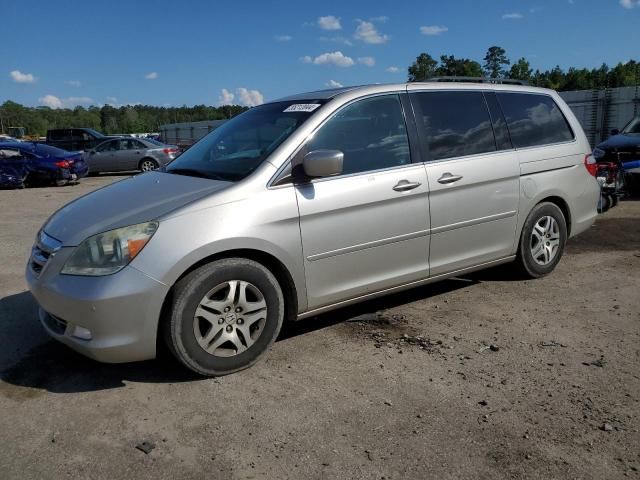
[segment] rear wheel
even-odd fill
[[[565,217],[559,207],[552,203],[545,202],[538,205],[531,211],[524,224],[521,236],[517,259],[518,266],[529,278],[539,278],[553,271],[559,262],[563,252],[567,237],[567,230]]]
[[[139,165],[139,169],[143,172],[145,172],[155,170],[159,167],[158,163],[154,160],[149,158],[144,158],[146,159],[142,159]]]
[[[165,339],[169,348],[179,361],[192,370],[202,375],[213,376],[229,374],[250,367],[263,356],[276,339],[284,320],[284,300],[280,286],[271,272],[259,263],[248,259],[232,258],[217,261],[199,268],[186,276],[176,284],[169,315],[163,324]]]

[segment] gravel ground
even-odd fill
[[[503,269],[486,271],[380,299],[297,323],[286,329],[265,360],[247,371],[217,379],[196,378],[169,359],[123,365],[106,365],[93,362],[48,339],[37,322],[35,303],[24,285],[23,270],[36,231],[50,213],[73,198],[121,177],[87,178],[78,186],[0,192],[0,446],[0,479],[79,478],[280,478],[494,478],[640,478],[640,295],[640,201],[628,201],[599,218],[594,228],[571,241],[557,270],[545,279],[522,282]]]

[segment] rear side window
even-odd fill
[[[451,91],[447,92],[421,92],[409,94],[416,111],[417,126],[427,145],[429,159],[436,160],[492,152],[496,151],[496,145],[492,128],[491,120],[485,101],[481,92]]]
[[[68,139],[69,135],[69,130],[63,130],[50,130],[49,133],[49,138],[52,140],[64,140]]]
[[[566,119],[553,99],[547,95],[500,92],[496,94],[505,116],[512,142],[516,148],[539,146],[573,140],[574,135]]]

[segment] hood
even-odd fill
[[[630,149],[634,150],[640,147],[640,135],[632,135],[620,134],[611,137],[601,143],[596,147],[604,150],[615,149],[621,149],[626,150]]]
[[[117,228],[153,220],[189,203],[231,186],[232,182],[227,182],[155,172],[149,172],[114,183],[77,199],[63,207],[51,216],[43,228],[46,233],[62,242],[64,246],[76,246],[90,236]]]

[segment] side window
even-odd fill
[[[340,110],[323,125],[307,143],[305,152],[322,149],[339,150],[344,153],[343,174],[349,174],[388,168],[411,163],[408,139],[404,117],[399,97],[395,95],[386,95],[360,100]]]
[[[484,94],[492,121],[493,128],[496,144],[498,150],[504,150],[511,149],[512,145],[504,116],[494,92],[485,92]]]
[[[104,143],[100,145],[96,148],[96,151],[101,152],[106,152],[113,151],[117,150],[117,141],[110,141]]]
[[[544,145],[572,140],[574,135],[566,119],[552,98],[548,95],[498,92],[497,97],[505,116],[512,141],[516,148],[520,148]]]
[[[145,149],[147,148],[143,143],[138,140],[130,140],[129,143],[129,149]]]
[[[50,139],[54,141],[58,141],[65,140],[67,139],[69,135],[68,136],[69,130],[59,129],[57,130],[51,130],[50,133]]]
[[[490,117],[482,92],[452,91],[410,93],[410,97],[416,111],[418,129],[425,138],[429,152],[428,159],[435,160],[492,152],[496,150],[496,145]]]

